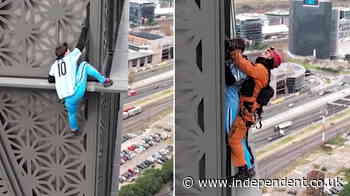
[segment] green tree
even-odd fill
[[[348,184],[344,186],[344,190],[338,195],[340,196],[349,196],[350,194],[350,184]]]
[[[143,191],[144,192],[141,188],[141,187],[135,184],[128,184],[130,185],[126,185],[121,188],[118,194],[120,196],[144,196],[144,195]]]
[[[119,193],[119,196],[152,196],[157,193],[159,192],[163,185],[167,183],[172,180],[173,176],[173,160],[168,160],[162,167],[161,169],[153,169],[153,168],[145,170],[145,172],[136,180],[134,184],[130,184],[122,187]]]
[[[165,183],[170,182],[168,181],[172,180],[173,176],[173,160],[168,160],[163,166],[161,170],[161,174],[160,174],[163,181]]]
[[[146,171],[145,170],[145,174],[137,179],[136,182],[140,187],[141,189],[145,191],[145,196],[151,196],[160,191],[162,184],[161,177],[160,179],[159,172],[160,174],[159,169],[150,169]]]

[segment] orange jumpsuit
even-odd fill
[[[248,60],[242,57],[241,53],[236,50],[233,54],[234,58],[234,62],[239,68],[243,72],[250,77],[254,79],[255,85],[253,92],[253,96],[250,97],[240,96],[240,113],[237,117],[233,125],[229,134],[229,140],[228,142],[231,149],[231,160],[232,164],[236,167],[240,167],[246,165],[243,146],[242,143],[246,138],[249,127],[246,124],[250,122],[252,124],[256,123],[255,114],[256,110],[261,106],[255,101],[260,92],[262,88],[268,85],[268,72],[267,68],[263,65],[258,63],[254,64]],[[244,104],[246,102],[250,103],[250,112]]]

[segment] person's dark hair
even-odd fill
[[[67,43],[63,43],[63,44],[57,47],[55,51],[55,52],[57,59],[59,59],[63,58],[65,54],[68,49],[68,45]]]
[[[231,52],[236,49],[240,49],[242,52],[242,54],[245,50],[245,42],[244,40],[239,38],[234,38],[236,39],[229,39],[225,40],[225,60],[231,59],[230,58],[230,52]]]

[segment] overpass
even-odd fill
[[[90,62],[97,69],[114,80],[114,85],[109,88],[105,88],[93,81],[89,82],[88,90],[79,110],[79,122],[82,128],[82,136],[71,136],[67,121],[67,116],[62,103],[59,102],[53,85],[47,82],[49,67],[54,61],[54,50],[59,43],[68,42],[69,46],[74,46],[80,33],[82,21],[85,20],[87,0],[56,0],[24,1],[9,0],[1,2],[0,7],[0,123],[0,195],[5,196],[102,196],[117,195],[119,168],[119,158],[121,130],[121,104],[127,90],[127,58],[128,4],[127,0],[91,0],[88,42],[86,49],[86,55]]]

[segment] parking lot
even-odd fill
[[[170,140],[172,136],[170,132],[163,131],[160,129],[155,131],[148,129],[143,134],[139,135],[128,134],[123,136],[121,150],[121,163],[119,180],[121,186],[134,181],[145,169],[154,167],[158,167],[163,164],[168,160],[172,158],[173,150],[173,146],[166,143]]]

